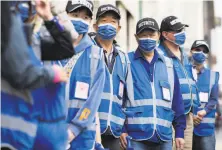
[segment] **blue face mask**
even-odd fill
[[[108,40],[113,39],[116,35],[117,31],[115,27],[111,24],[107,23],[108,24],[102,24],[98,26],[98,31],[97,31],[99,36],[103,39]]]
[[[77,18],[73,19],[75,18],[72,18],[71,21],[74,27],[78,34],[84,34],[88,32],[89,28],[89,23],[83,20],[84,19]]]
[[[204,53],[202,52],[194,52],[192,55],[193,60],[197,63],[199,64],[203,64],[206,59],[206,57]]]
[[[26,3],[21,3],[18,5],[18,9],[20,13],[22,21],[24,22],[25,21],[29,18],[29,5]],[[32,9],[32,16],[36,14],[35,8],[33,6]]]
[[[175,42],[173,42],[177,45],[183,45],[184,44],[186,39],[186,35],[184,31],[176,34],[174,34],[175,40]]]
[[[141,49],[147,52],[151,52],[152,51],[156,48],[157,44],[157,40],[150,38],[140,38],[139,41],[139,47],[143,48]]]

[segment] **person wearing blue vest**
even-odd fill
[[[22,29],[22,24],[20,16],[16,12],[11,12],[10,16],[6,19],[10,19],[11,23],[8,27],[10,28],[9,33],[10,37],[6,49],[2,49],[2,66],[1,71],[2,75],[1,80],[1,141],[1,148],[15,149],[24,150],[28,150],[33,149],[33,145],[36,137],[38,125],[38,121],[37,116],[35,109],[35,104],[33,100],[33,96],[31,94],[31,90],[49,85],[53,83],[66,81],[67,77],[61,67],[46,67],[38,66],[30,53],[31,52],[29,48]]]
[[[180,90],[179,81],[178,77],[174,68],[172,60],[157,52],[157,45],[160,36],[159,27],[155,19],[151,18],[144,18],[139,20],[136,27],[136,34],[135,36],[138,43],[138,47],[135,51],[128,53],[128,58],[130,63],[128,68],[127,83],[127,91],[126,110],[127,118],[125,124],[125,130],[121,137],[121,144],[125,149],[127,144],[126,139],[127,135],[132,138],[131,143],[131,148],[138,150],[172,150],[172,124],[176,132],[176,141],[178,149],[183,149],[184,143],[184,132],[186,124],[186,121],[184,113],[184,107]]]
[[[111,150],[120,150],[119,139],[122,130],[125,119],[125,115],[123,111],[124,93],[125,84],[127,71],[127,62],[126,55],[117,44],[114,44],[114,40],[118,32],[120,31],[121,27],[119,23],[121,17],[118,8],[110,4],[104,4],[106,5],[101,5],[98,9],[96,16],[96,23],[94,24],[94,28],[96,32],[92,39],[94,43],[103,49],[104,57],[105,65],[104,63],[105,71],[105,86],[103,90],[102,97],[102,101],[99,108],[99,114],[101,134],[102,144],[105,148],[109,148]]]
[[[102,92],[104,87],[105,79],[105,72],[102,49],[95,45],[94,44],[88,34],[89,25],[92,19],[93,11],[93,5],[92,1],[88,0],[81,0],[77,1],[68,1],[66,8],[66,10],[75,30],[78,32],[79,36],[77,40],[73,43],[76,53],[71,59],[59,61],[59,62],[64,68],[67,72],[68,77],[69,75],[69,80],[66,86],[66,99],[68,102],[68,112],[67,117],[68,129],[70,148],[72,150],[79,150],[77,149],[85,150],[94,149],[95,145],[96,128],[96,124],[95,120],[96,116],[101,100]]]
[[[174,16],[170,16],[165,18],[161,21],[161,26],[160,30],[161,34],[159,48],[160,49],[159,53],[161,53],[170,58],[173,60],[173,64],[179,79],[180,87],[184,104],[185,111],[186,117],[186,123],[185,138],[184,136],[185,141],[184,150],[191,150],[192,148],[193,125],[193,115],[194,111],[198,106],[199,105],[198,94],[195,82],[192,73],[192,66],[188,59],[188,57],[184,52],[181,46],[185,43],[186,38],[185,27],[189,26],[185,24],[182,24],[178,18]],[[175,141],[174,144],[174,149],[176,149],[175,145]]]
[[[215,150],[216,141],[215,136],[215,120],[216,106],[218,102],[219,84],[218,86],[219,78],[219,72],[212,71],[212,70],[205,67],[204,68],[204,64],[206,60],[207,55],[209,52],[209,47],[206,41],[202,40],[196,40],[193,44],[191,48],[191,49],[193,68],[194,75],[195,75],[201,103],[201,105],[198,109],[197,115],[195,116],[194,117],[194,125],[193,146],[193,150]]]

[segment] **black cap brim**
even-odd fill
[[[114,12],[116,14],[118,18],[116,18],[120,20],[121,17],[119,13],[113,10],[106,10],[108,11],[104,11],[96,16],[96,20],[104,14],[108,12]]]
[[[155,31],[159,31],[159,30],[153,27],[148,27],[146,26],[142,28],[138,31],[137,32],[136,34],[138,35],[138,34],[147,29],[149,29]]]
[[[185,24],[178,24],[178,25],[173,27],[172,29],[173,31],[177,31],[182,29],[186,27],[189,27],[189,25]]]

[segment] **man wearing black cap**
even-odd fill
[[[118,8],[110,4],[106,4],[108,5],[103,5],[99,7],[96,15],[96,23],[94,24],[94,28],[96,32],[95,36],[92,39],[96,45],[104,49],[104,57],[106,72],[105,82],[105,86],[103,91],[102,100],[99,110],[100,125],[102,136],[102,143],[105,148],[109,148],[111,150],[120,150],[119,139],[120,135],[122,132],[122,128],[125,120],[125,116],[122,109],[123,104],[125,97],[124,91],[126,79],[127,69],[126,55],[120,49],[115,43],[114,45],[114,40],[121,27],[119,23],[121,17]]]
[[[130,52],[128,55],[130,64],[128,69],[129,71],[127,77],[127,94],[128,98],[126,102],[126,114],[127,118],[125,124],[125,130],[121,137],[121,145],[125,148],[130,145],[136,150],[172,150],[172,124],[176,132],[176,140],[178,144],[178,148],[183,149],[184,141],[184,131],[186,123],[184,112],[184,108],[180,91],[178,78],[173,66],[172,60],[157,52],[157,47],[160,35],[159,31],[159,27],[156,21],[152,18],[144,18],[139,20],[137,24],[135,37],[138,43],[138,47],[135,52]],[[130,135],[131,140],[127,144],[126,136],[128,140]]]
[[[199,90],[199,96],[201,104],[197,111],[197,115],[196,113],[193,120],[195,121],[194,122],[195,128],[194,126],[193,145],[193,150],[214,150],[216,141],[215,136],[215,118],[216,106],[218,102],[218,96],[219,90],[218,86],[219,76],[219,72],[216,72],[204,67],[204,63],[206,59],[206,57],[209,52],[209,47],[206,41],[202,40],[196,40],[193,44],[191,48],[192,60],[194,69],[193,71],[196,77],[196,80],[197,86]]]
[[[173,16],[169,16],[169,17],[164,18],[161,23],[161,29],[160,27],[161,35],[161,41],[159,46],[160,50],[159,52],[170,58],[172,58],[175,69],[179,78],[181,91],[185,109],[186,119],[187,127],[186,125],[185,136],[185,150],[189,150],[192,149],[192,144],[193,124],[193,120],[192,118],[193,114],[193,110],[198,107],[199,102],[197,92],[196,86],[192,75],[192,67],[188,59],[188,57],[183,51],[180,46],[184,44],[186,39],[185,28],[189,26],[188,25],[181,23],[179,19],[177,17]],[[177,145],[175,142],[174,144],[174,150]]]
[[[89,25],[92,19],[93,5],[92,1],[88,0],[74,0],[68,2],[66,9],[74,28],[78,32],[79,36],[77,40],[73,44],[77,54],[67,61],[65,60],[60,62],[64,67],[69,77],[69,81],[66,88],[67,95],[67,99],[69,100],[67,120],[69,124],[68,128],[69,140],[71,146],[71,150],[82,149],[95,149],[96,129],[96,124],[95,120],[100,104],[105,81],[105,70],[103,58],[103,53],[102,49],[95,45],[91,39],[88,34]]]

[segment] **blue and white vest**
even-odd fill
[[[127,58],[125,53],[121,51],[119,46],[115,45],[113,45],[116,50],[118,51],[118,55],[116,56],[114,64],[112,73],[110,73],[108,68],[106,64],[104,62],[105,72],[106,72],[105,77],[105,86],[102,95],[102,100],[99,109],[99,114],[101,133],[105,133],[109,126],[113,136],[117,138],[121,135],[125,119],[125,114],[123,109],[124,95],[124,91],[126,79],[127,71]],[[96,45],[96,43],[93,37],[93,41]]]
[[[207,104],[210,99],[211,91],[214,85],[217,84],[218,84],[219,76],[219,72],[215,72],[210,70],[210,69],[205,68],[203,73],[202,73],[198,75],[197,84],[199,92],[200,97],[201,105],[198,109],[198,111],[203,110]],[[199,136],[209,136],[213,134],[214,134],[215,125],[215,121],[216,105],[215,106],[215,107],[203,117],[203,119],[199,125],[195,126],[194,130],[194,134],[198,135]]]
[[[172,60],[160,54],[158,59],[155,64],[154,69],[154,78],[153,82],[150,82],[149,77],[143,65],[140,60],[134,58],[135,52],[130,52],[128,55],[130,63],[128,68],[127,85],[127,93],[129,100],[127,100],[127,105],[126,112],[129,112],[131,115],[127,115],[126,124],[127,133],[135,140],[140,141],[150,139],[156,131],[161,140],[166,141],[172,140],[172,122],[174,118],[174,113],[172,109],[172,103],[174,88],[174,77],[173,64]]]
[[[197,107],[199,103],[198,98],[198,92],[196,86],[196,84],[192,75],[192,66],[189,62],[188,57],[183,53],[181,54],[184,56],[182,56],[184,60],[182,65],[180,61],[178,58],[174,57],[172,58],[174,67],[176,71],[177,75],[179,79],[180,87],[182,95],[183,101],[184,101],[185,113],[186,114],[190,112],[192,107]],[[161,45],[160,43],[158,52],[166,56],[167,58],[167,52],[165,48],[162,44]]]
[[[98,78],[104,73],[103,60],[103,54],[102,49],[94,45],[89,36],[86,33],[83,38],[80,42],[75,48],[76,53],[72,58],[68,60],[58,61],[64,68],[69,76],[69,80],[66,87],[66,99],[68,102],[68,109],[67,122],[71,124],[75,121],[75,125],[78,125],[85,129],[71,142],[71,149],[93,149],[95,144],[95,114],[98,110],[101,100],[102,90],[104,86],[104,79],[102,83],[96,83]],[[87,119],[88,121],[86,122],[80,119],[83,116],[79,113],[84,112],[84,108],[91,112]],[[83,89],[88,88],[87,93],[83,93],[79,90],[82,85]],[[92,110],[88,110],[88,108],[92,108]],[[105,78],[105,73],[103,77]],[[93,117],[91,114],[94,114]]]

